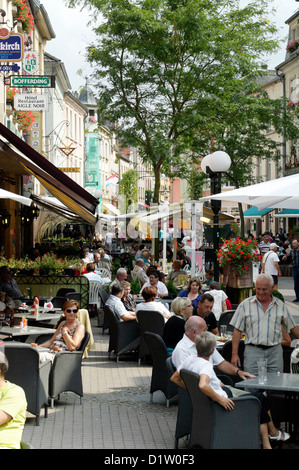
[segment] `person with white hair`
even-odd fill
[[[109,294],[111,294],[111,290],[113,286],[113,285],[117,284],[121,284],[127,280],[127,270],[124,268],[119,268],[116,273],[116,276],[112,283],[110,284],[109,289]]]
[[[145,264],[143,259],[142,258],[138,258],[140,259],[137,259],[134,267],[131,274],[133,279],[138,279],[141,287],[149,280],[147,274],[145,273],[144,266]]]
[[[274,283],[273,287],[274,291],[278,289],[278,277],[281,277],[282,275],[279,264],[279,258],[277,254],[278,246],[276,243],[271,243],[269,247],[269,251],[264,254],[262,261],[262,273],[266,273],[270,274],[273,278]]]
[[[282,327],[286,333],[291,333],[297,338],[299,338],[299,328],[291,316],[287,306],[283,301],[272,295],[274,281],[271,275],[267,273],[262,273],[257,277],[256,284],[256,295],[248,298],[241,302],[233,316],[230,323],[234,328],[232,343],[232,356],[231,361],[235,366],[241,367],[240,359],[238,353],[239,345],[242,333],[245,333],[244,369],[256,376],[258,373],[257,362],[261,359],[267,359],[267,368],[268,372],[283,372],[283,352],[281,343],[283,338]]]

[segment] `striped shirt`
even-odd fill
[[[245,333],[245,344],[272,346],[279,344],[283,338],[282,336],[281,325],[283,325],[286,332],[289,333],[292,328],[296,326],[285,304],[279,299],[273,296],[271,302],[265,311],[255,295],[246,299],[240,304],[231,320],[230,324],[239,330]]]

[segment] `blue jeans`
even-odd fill
[[[296,299],[299,299],[299,267],[293,267],[293,274],[294,286],[295,296],[296,294]]]

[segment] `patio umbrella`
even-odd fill
[[[203,202],[209,200],[219,200],[239,202],[254,206],[261,210],[266,208],[297,209],[299,208],[299,174],[292,175],[256,184],[217,194],[208,196],[200,199]]]

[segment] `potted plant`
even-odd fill
[[[23,32],[28,34],[33,30],[34,26],[34,17],[30,14],[30,9],[26,0],[12,0],[12,5],[17,7],[16,18],[22,25]]]
[[[166,286],[168,290],[169,297],[174,298],[178,295],[178,291],[173,282],[174,281],[168,280],[170,281],[166,282]]]
[[[286,49],[288,53],[292,53],[296,51],[298,49],[299,45],[299,41],[298,40],[294,40],[290,42],[287,45]]]
[[[246,241],[238,237],[239,238],[228,240],[224,240],[223,246],[219,249],[217,253],[217,257],[221,266],[228,266],[231,272],[233,272],[239,276],[244,276],[250,269],[250,265],[252,265],[252,262],[260,262],[261,257],[257,249],[258,242],[253,240],[248,240]]]
[[[140,283],[138,278],[136,279],[131,281],[130,286],[131,284],[131,294],[134,295],[138,295],[140,293],[141,287]]]

